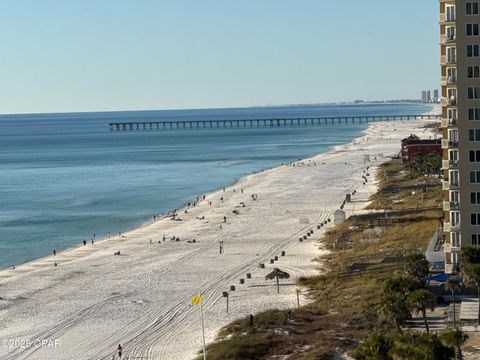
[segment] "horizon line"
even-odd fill
[[[10,113],[0,113],[0,117],[9,116],[36,115],[57,114],[55,115],[66,114],[81,114],[104,113],[133,112],[143,112],[166,111],[176,111],[199,110],[210,110],[233,109],[264,108],[290,107],[303,106],[328,105],[354,105],[380,103],[408,103],[435,104],[433,103],[422,103],[420,99],[399,99],[377,100],[359,100],[347,101],[328,102],[308,103],[298,103],[276,104],[252,105],[247,106],[207,107],[177,108],[155,109],[134,109],[112,110],[96,110],[74,111],[63,111],[41,112]]]

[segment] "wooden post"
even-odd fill
[[[280,277],[276,276],[277,284],[277,294],[279,294],[279,278]]]

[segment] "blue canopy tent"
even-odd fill
[[[460,276],[452,274],[441,273],[441,274],[431,276],[423,278],[424,281],[434,281],[444,283],[450,278],[456,278],[459,282],[463,282],[463,278],[460,277]]]

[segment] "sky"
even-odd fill
[[[27,0],[0,0],[0,113],[60,112],[227,107],[331,102],[382,99],[419,98],[421,90],[437,88],[439,83],[438,0],[329,0]]]

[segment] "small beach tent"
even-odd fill
[[[277,286],[277,293],[279,293],[279,279],[286,279],[290,278],[290,275],[288,273],[277,268],[273,268],[275,269],[270,273],[268,273],[265,277],[266,280],[271,280],[276,278]]]
[[[344,222],[346,218],[346,215],[344,211],[342,210],[336,210],[334,213],[334,224],[336,225],[340,224]]]

